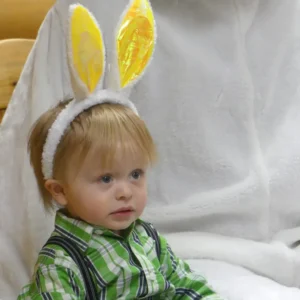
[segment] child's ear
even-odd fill
[[[67,204],[67,200],[65,194],[63,185],[58,181],[53,179],[47,179],[44,185],[46,189],[50,192],[53,198],[58,204],[62,206],[66,206]]]

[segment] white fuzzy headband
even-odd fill
[[[151,6],[148,0],[130,0],[130,1],[120,19],[117,29],[115,39],[115,46],[116,54],[113,62],[109,63],[109,71],[106,65],[105,56],[105,47],[101,30],[97,22],[91,13],[83,6],[78,4],[70,6],[69,12],[68,49],[68,60],[71,78],[72,86],[75,98],[60,113],[49,130],[43,150],[42,157],[42,169],[45,180],[53,178],[53,162],[56,150],[63,136],[65,131],[70,124],[80,113],[89,108],[98,104],[105,103],[119,103],[129,107],[137,114],[137,111],[133,103],[127,99],[126,95],[129,89],[141,78],[150,62],[153,54],[156,40],[156,33],[155,22]]]

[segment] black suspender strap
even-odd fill
[[[145,230],[148,236],[152,238],[155,242],[156,254],[157,252],[158,259],[160,259],[161,251],[161,245],[159,237],[157,232],[151,223],[143,222],[141,223]]]
[[[97,295],[97,290],[94,282],[92,278],[85,260],[83,254],[76,244],[69,239],[59,236],[51,236],[47,242],[44,247],[51,244],[59,246],[65,250],[68,254],[74,261],[78,267],[82,275],[84,281],[86,292],[86,300],[98,300]]]

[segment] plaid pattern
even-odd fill
[[[154,299],[188,299],[221,300],[207,285],[204,278],[192,272],[187,264],[175,256],[163,237],[159,235],[161,250],[160,257],[157,256],[154,239],[149,236],[143,226],[143,221],[137,220],[121,237],[106,229],[90,225],[84,222],[66,217],[62,212],[58,212],[56,217],[54,234],[69,238],[78,245],[85,255],[89,263],[90,270],[98,288],[99,299],[135,299],[139,298]],[[83,280],[76,264],[59,246],[50,245],[43,248],[39,255],[32,282],[23,288],[18,300],[58,300],[85,299],[85,290]]]

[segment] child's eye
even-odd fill
[[[110,183],[112,180],[112,176],[110,175],[105,175],[100,178],[101,182],[106,183]]]
[[[135,170],[131,173],[131,177],[135,180],[137,180],[143,175],[143,171],[141,170]]]

